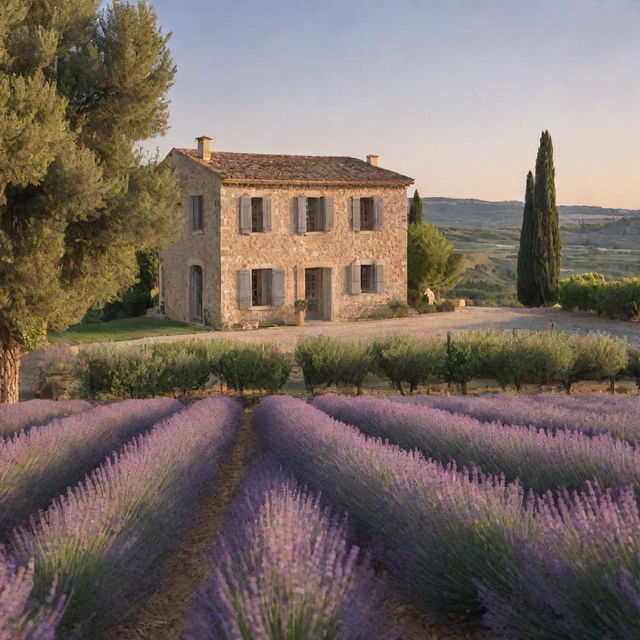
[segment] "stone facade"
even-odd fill
[[[406,300],[407,263],[406,258],[407,210],[406,184],[321,184],[305,183],[288,184],[274,180],[274,184],[252,184],[246,179],[240,184],[211,172],[202,162],[173,150],[168,159],[180,179],[184,226],[181,238],[169,246],[161,256],[161,301],[168,318],[194,322],[191,275],[193,266],[202,267],[202,291],[203,321],[228,327],[238,323],[294,321],[294,301],[313,295],[306,288],[317,287],[315,296],[318,300],[318,319],[341,320],[365,316],[386,306],[390,300]],[[329,230],[300,233],[298,209],[301,197],[331,199],[333,211],[333,222]],[[241,221],[241,198],[268,198],[270,203],[270,230],[247,232]],[[358,198],[379,198],[382,205],[381,223],[378,230],[352,230],[353,197]],[[278,273],[279,281],[274,283],[269,304],[255,305],[255,281],[250,279],[257,269],[268,269]],[[201,231],[192,231],[191,196],[202,195],[203,222]],[[372,287],[374,292],[357,292],[357,278],[374,273],[377,280]],[[248,304],[238,297],[246,294],[247,282],[251,282],[254,299]],[[369,271],[361,271],[362,264],[371,266]]]

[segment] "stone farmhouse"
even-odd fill
[[[227,327],[242,323],[293,322],[295,300],[308,300],[307,318],[311,320],[341,320],[365,316],[385,306],[391,300],[406,300],[407,267],[406,256],[407,210],[406,189],[414,180],[378,166],[378,156],[369,155],[366,162],[356,158],[212,152],[210,137],[197,137],[197,149],[173,149],[166,158],[178,176],[181,188],[182,235],[161,254],[160,285],[160,304],[166,316],[176,320]]]

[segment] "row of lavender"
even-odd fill
[[[561,488],[583,490],[586,482],[595,480],[603,487],[616,489],[630,485],[640,496],[640,450],[626,441],[604,434],[590,437],[580,432],[559,430],[554,433],[529,427],[511,426],[493,422],[481,422],[471,417],[414,404],[399,403],[391,400],[363,396],[355,398],[325,394],[313,400],[315,405],[336,419],[356,426],[368,435],[387,439],[404,448],[417,449],[426,456],[438,459],[446,463],[453,460],[461,467],[479,467],[484,473],[503,474],[507,480],[519,480],[525,488],[541,492]]]
[[[337,421],[315,407],[290,398],[273,397],[263,401],[256,413],[256,422],[268,446],[282,464],[340,506],[345,507],[372,541],[392,575],[415,597],[432,610],[482,617],[499,635],[509,638],[551,638],[566,639],[637,638],[640,632],[640,517],[632,488],[621,488],[616,496],[593,485],[581,493],[566,491],[526,496],[522,485],[477,471],[459,472],[454,464],[444,464],[365,435],[356,428]]]
[[[581,394],[577,397],[554,394],[533,394],[523,396],[505,393],[477,396],[412,395],[401,398],[392,398],[398,402],[405,402],[470,416],[484,422],[499,422],[507,424],[533,426],[538,428],[582,431],[588,434],[608,433],[630,441],[640,440],[640,399],[636,396],[628,398],[598,394]]]
[[[23,477],[20,467],[43,448],[52,453],[50,465],[45,455],[39,459],[57,481],[62,482],[65,458],[78,473],[83,456],[89,470],[98,453],[167,416],[146,434],[136,436],[82,480],[55,499],[47,509],[33,514],[28,522],[9,533],[8,557],[3,555],[4,571],[0,577],[1,637],[41,640],[57,637],[54,628],[62,616],[57,633],[89,637],[145,597],[153,587],[160,558],[178,542],[180,533],[187,529],[202,487],[216,476],[221,455],[235,436],[242,414],[241,406],[227,398],[204,399],[176,413],[180,403],[164,399],[133,403],[103,407],[83,413],[85,424],[75,423],[75,430],[87,436],[80,439],[68,425],[77,415],[44,427],[34,428],[3,443],[8,451],[14,444],[18,453],[5,465],[26,487],[24,478],[37,477],[31,464]],[[42,484],[38,500],[45,500],[46,487]],[[21,518],[11,511],[9,521]]]
[[[228,518],[224,535],[214,542],[209,559],[209,580],[200,593],[189,616],[184,636],[185,640],[238,640],[243,638],[266,639],[308,640],[312,638],[334,638],[338,640],[392,640],[399,637],[398,632],[387,627],[379,611],[385,593],[374,576],[369,557],[347,543],[348,531],[346,518],[339,518],[321,503],[318,496],[299,486],[293,476],[285,472],[271,455],[266,454],[254,462],[244,479]]]

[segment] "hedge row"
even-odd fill
[[[353,386],[360,395],[367,377],[376,376],[388,379],[395,389],[403,394],[415,391],[419,385],[442,384],[459,385],[464,393],[472,379],[494,379],[504,389],[511,387],[519,390],[526,385],[562,385],[569,393],[574,382],[585,380],[609,380],[613,384],[617,377],[625,374],[635,378],[640,387],[640,351],[609,335],[594,333],[585,335],[549,332],[514,333],[506,332],[466,332],[447,339],[394,335],[371,342],[352,342],[321,336],[304,339],[297,346],[294,357],[302,372],[307,390],[311,395],[321,386]],[[107,396],[140,398],[157,395],[180,394],[208,388],[220,382],[241,393],[250,388],[274,393],[285,385],[291,373],[292,357],[272,345],[248,345],[219,341],[188,341],[184,342],[150,345],[132,349],[103,346],[82,352],[77,373],[85,396],[91,398]]]
[[[353,385],[360,393],[365,376],[372,374],[387,378],[401,394],[415,391],[418,386],[443,383],[459,385],[464,393],[469,382],[474,379],[495,379],[503,389],[510,387],[520,390],[524,385],[562,385],[569,393],[574,382],[585,380],[613,380],[626,372],[640,378],[640,350],[628,347],[623,341],[608,335],[595,333],[583,335],[548,332],[514,333],[500,332],[469,332],[445,339],[396,335],[369,344],[344,342],[321,336],[301,341],[296,351],[296,361],[301,366],[308,392],[312,394],[319,385]]]
[[[138,348],[124,348],[112,346],[102,346],[86,350],[81,353],[77,373],[84,397],[95,398],[106,396],[141,398],[158,395],[180,394],[208,388],[220,381],[241,394],[247,389],[261,389],[274,393],[287,382],[291,369],[291,362],[277,347],[270,345],[242,345],[225,341],[187,341],[183,342],[144,345]]]
[[[560,282],[559,287],[559,301],[562,307],[567,310],[573,310],[594,311],[601,315],[614,319],[629,320],[640,320],[640,278],[635,277],[625,278],[621,280],[607,280],[604,275],[597,273],[586,273],[572,276]]]

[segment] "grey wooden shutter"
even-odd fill
[[[284,269],[278,268],[276,269],[272,269],[272,306],[280,307],[284,305],[285,299],[284,281],[285,275]]]
[[[271,198],[262,197],[262,208],[263,232],[270,232],[272,229]]]
[[[383,199],[379,197],[374,197],[373,201],[374,207],[374,213],[373,230],[381,230],[383,227]]]
[[[360,231],[361,222],[360,209],[360,197],[352,197],[352,231]]]
[[[307,232],[307,200],[305,196],[301,196],[296,198],[297,209],[296,212],[296,228],[298,234],[303,234]]]
[[[252,307],[252,275],[250,269],[237,270],[237,293],[238,307],[241,309],[247,309]]]
[[[359,263],[353,263],[350,268],[350,287],[349,287],[351,295],[357,295],[361,293],[361,267]]]
[[[245,234],[250,234],[252,230],[252,217],[251,196],[241,196],[240,201],[240,233]]]
[[[384,278],[384,264],[376,263],[374,267],[374,287],[376,293],[383,293],[385,285]]]
[[[334,223],[334,199],[331,197],[323,197],[324,213],[324,230],[329,231],[333,229]]]

